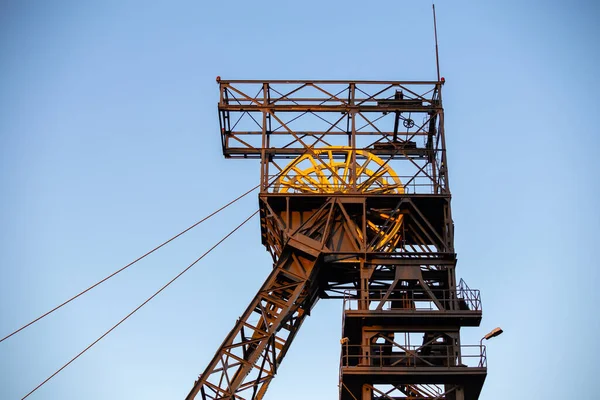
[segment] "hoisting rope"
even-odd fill
[[[155,297],[175,281],[218,246],[246,223],[260,211],[258,210],[254,212],[240,224],[221,239],[207,251],[194,261],[147,299],[108,330],[74,357],[61,367],[32,390],[24,396],[21,400],[24,400],[73,362],[106,336],[112,331]]]
[[[14,331],[1,339],[0,338],[0,343],[35,323],[54,312],[111,278],[163,247],[186,233],[236,202],[255,190],[261,185],[259,184],[218,209],[179,233],[154,248],[138,258],[89,287],[50,310]]]

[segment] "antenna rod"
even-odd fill
[[[436,61],[437,75],[437,80],[440,81],[440,73],[439,60],[438,45],[437,28],[436,17],[435,8],[435,4],[432,3],[433,15],[434,26],[435,46]]]

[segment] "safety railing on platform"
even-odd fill
[[[481,311],[482,307],[481,300],[480,291],[458,286],[458,288],[449,290],[433,289],[427,290],[419,289],[379,290],[369,290],[367,298],[359,298],[355,291],[346,291],[344,297],[344,310],[351,310],[391,311],[396,310],[420,312],[421,311],[449,311],[453,310],[472,311]]]
[[[422,346],[408,345],[404,346],[393,343],[373,344],[369,346],[355,345],[350,345],[342,341],[341,365],[345,368],[362,368],[366,367],[383,368],[428,368],[432,367],[441,368],[487,368],[487,359],[485,345],[467,345],[455,346],[432,343]]]
[[[327,171],[318,175],[302,174],[294,170],[292,174],[283,176],[271,175],[267,176],[267,181],[272,182],[266,190],[270,193],[303,194],[362,193],[371,194],[433,194],[435,185],[429,176],[402,175],[385,175],[373,180],[366,177],[358,177],[355,184],[345,180],[347,176],[342,176],[341,172],[337,174]]]

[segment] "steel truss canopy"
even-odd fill
[[[263,190],[268,188],[269,180],[284,170],[286,162],[279,159],[293,159],[306,154],[318,158],[348,159],[348,152],[336,151],[326,153],[325,149],[352,149],[351,168],[361,168],[359,162],[369,155],[377,156],[392,167],[398,174],[397,178],[402,181],[406,192],[419,193],[443,193],[447,191],[446,168],[443,138],[443,110],[441,104],[441,88],[444,81],[276,81],[224,80],[218,79],[220,94],[218,105],[223,153],[228,158],[259,158],[265,163],[261,171]]]

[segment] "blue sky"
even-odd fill
[[[375,5],[357,1],[251,2],[157,2],[127,1],[84,2],[4,1],[0,7],[0,277],[0,337],[132,260],[257,183],[259,171],[256,161],[225,160],[220,153],[215,76],[231,79],[355,79],[416,80],[436,78],[430,3],[419,1],[381,1]],[[447,141],[458,257],[458,276],[482,291],[484,316],[481,328],[463,329],[462,343],[474,343],[496,325],[506,332],[488,344],[489,373],[481,399],[594,398],[595,359],[600,356],[597,282],[600,276],[594,255],[599,238],[598,117],[599,6],[591,1],[513,1],[491,2],[448,1],[436,4],[444,94]],[[253,221],[104,340],[34,394],[31,399],[183,398],[270,270],[270,258],[260,244],[258,220]],[[0,399],[20,398],[111,326],[257,208],[257,197],[251,194],[232,209],[56,313],[0,345]],[[341,303],[321,301],[305,323],[267,395],[275,399],[337,398]]]

